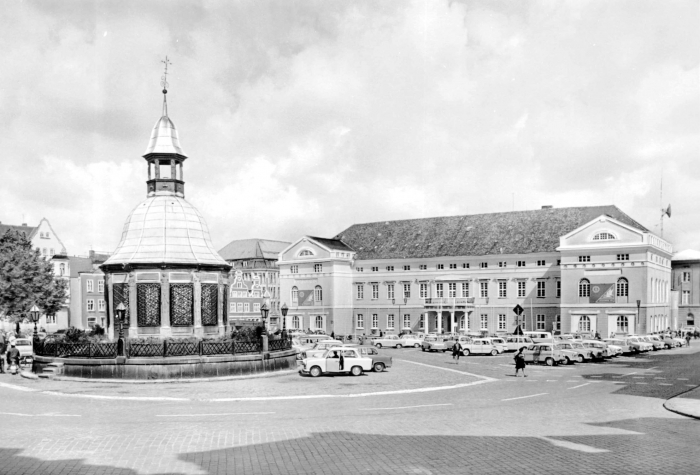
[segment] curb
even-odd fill
[[[226,376],[211,378],[183,379],[153,380],[108,379],[100,378],[83,378],[63,376],[53,376],[52,381],[63,381],[89,383],[109,383],[132,384],[167,384],[190,383],[194,384],[202,382],[213,382],[239,380],[244,380],[275,377],[298,373],[298,369],[293,369],[259,374],[239,376]],[[28,379],[38,379],[38,375],[37,377]]]
[[[20,376],[27,379],[38,380],[38,375],[35,374],[30,372],[25,371],[21,371],[20,374]]]
[[[700,399],[682,399],[678,400],[678,397],[693,391],[699,390],[700,386],[697,386],[674,396],[664,402],[663,407],[667,410],[674,413],[687,417],[700,420]]]

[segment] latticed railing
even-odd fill
[[[194,325],[194,289],[193,284],[170,284],[170,317],[172,326],[190,326]]]
[[[48,342],[44,342],[35,346],[34,350],[36,354],[42,356],[65,357],[103,358],[115,358],[117,355],[117,343],[104,342],[96,343],[90,342],[76,343]]]
[[[285,338],[280,339],[272,339],[268,341],[268,347],[269,351],[278,351],[287,350],[292,348],[292,343],[291,339]]]
[[[206,341],[202,341],[201,344],[202,351],[202,355],[218,355],[233,354],[233,341],[214,342]]]
[[[218,284],[201,284],[201,315],[202,325],[207,326],[214,326],[218,324],[217,312],[218,296]]]
[[[234,354],[249,353],[258,353],[262,352],[262,340],[252,341],[234,341]]]
[[[199,347],[199,342],[169,342],[165,341],[164,344],[164,356],[191,356],[200,354]]]
[[[142,343],[130,342],[127,347],[127,357],[162,357],[164,351],[162,342],[158,343]]]

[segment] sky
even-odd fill
[[[332,237],[355,223],[558,207],[614,204],[658,235],[662,206],[672,205],[672,217],[664,219],[664,236],[677,250],[700,249],[700,7],[698,1],[438,1],[354,1],[316,0],[55,2],[26,0],[0,3],[0,48],[4,65],[0,74],[0,222],[35,225],[47,218],[71,255],[86,255],[89,249],[112,252],[118,244],[126,217],[146,196],[147,167],[143,155],[162,106],[163,57],[170,58],[168,109],[188,158],[184,166],[186,198],[205,217],[216,250],[235,239],[258,238],[292,241],[304,235]]]

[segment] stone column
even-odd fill
[[[228,310],[223,307],[224,301],[224,295],[227,290],[226,280],[227,281],[225,276],[219,273],[218,280],[218,296],[217,311],[218,333],[219,335],[223,335],[225,331],[223,320],[224,313]]]
[[[436,321],[437,327],[436,331],[438,335],[442,333],[442,311],[436,311]]]
[[[163,271],[161,274],[161,322],[160,335],[164,337],[172,336],[172,331],[170,319],[170,288],[168,272]]]
[[[450,311],[450,318],[451,332],[456,333],[457,331],[455,319],[455,311]]]
[[[155,171],[155,178],[158,179],[160,178],[160,162],[157,158],[155,161],[154,159]]]
[[[114,306],[113,289],[113,285],[112,278],[111,274],[105,274],[105,287],[107,290],[107,298],[106,302],[108,314],[111,318],[109,318],[109,324],[107,329],[107,334],[112,340],[116,340],[118,337],[117,325],[115,323]]]
[[[193,276],[194,308],[194,336],[203,336],[203,330],[201,318],[201,284],[200,277],[199,273],[195,272]]]
[[[151,162],[147,162],[148,170],[148,180],[150,181],[152,179]]]
[[[137,299],[136,280],[135,275],[132,271],[128,276],[129,296],[129,312],[130,316],[129,337],[138,337],[138,330],[137,307]]]

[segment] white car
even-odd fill
[[[485,338],[474,338],[468,342],[464,342],[460,341],[460,345],[462,346],[462,353],[465,357],[471,354],[489,354],[495,356],[499,354],[497,347],[489,339]]]
[[[382,337],[372,339],[372,344],[378,348],[386,347],[401,348],[403,347],[403,340],[396,335],[386,335]]]
[[[515,335],[511,335],[506,338],[506,345],[507,351],[517,351],[521,348],[530,346],[534,343],[532,339],[526,336]]]
[[[491,340],[489,341],[495,346],[499,353],[499,354],[504,352],[507,351],[507,344],[505,339],[500,337],[489,337],[485,339]]]
[[[620,349],[620,354],[633,352],[629,345],[627,344],[625,340],[617,338],[611,338],[602,340],[610,346],[613,346]]]
[[[323,374],[350,374],[354,376],[361,376],[363,372],[372,370],[373,362],[370,357],[362,356],[358,348],[348,347],[337,347],[335,346],[330,348],[320,357],[305,358],[302,362],[299,372],[302,375],[309,375],[313,377],[317,377]]]
[[[403,347],[409,347],[420,348],[423,340],[419,335],[409,334],[405,334],[401,338]]]
[[[322,340],[314,344],[313,348],[302,350],[301,355],[301,359],[316,357],[322,356],[325,352],[328,349],[335,346],[342,346],[343,342],[336,340],[332,340]]]

